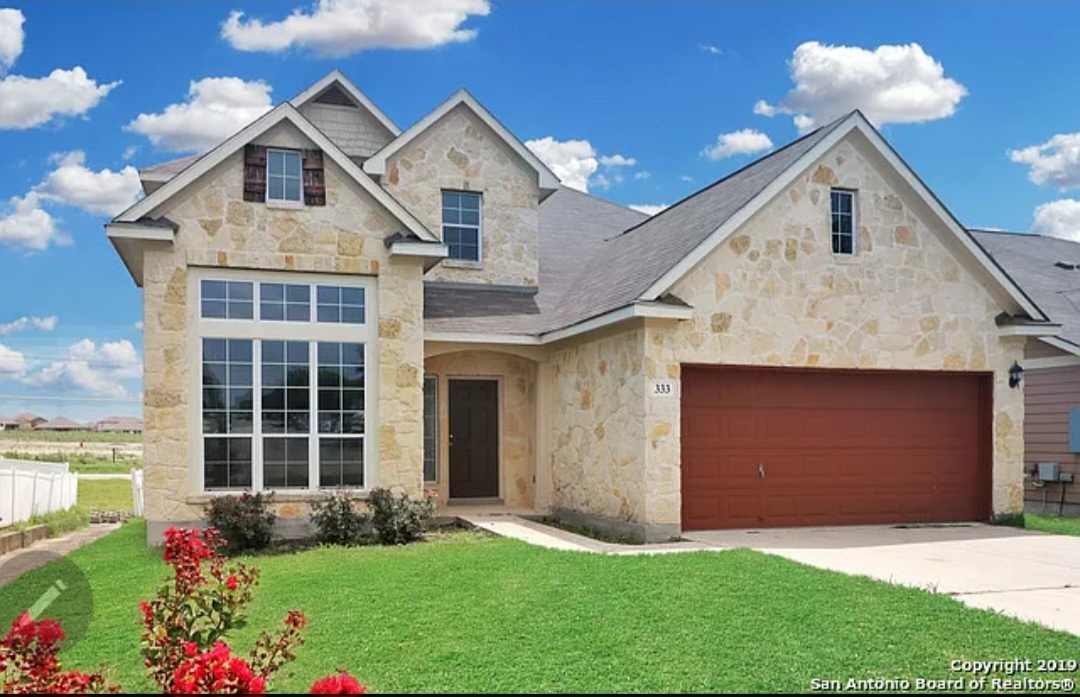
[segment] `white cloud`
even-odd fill
[[[52,332],[56,327],[59,319],[55,316],[43,317],[31,317],[23,316],[9,323],[0,324],[0,335],[4,335],[34,329],[46,332]]]
[[[141,373],[141,361],[131,341],[103,342],[100,346],[90,339],[84,339],[69,346],[64,359],[56,361],[25,376],[22,380],[27,385],[46,388],[61,392],[74,392],[98,396],[118,398],[127,398],[130,394],[121,381],[139,377]]]
[[[599,165],[594,147],[587,140],[558,141],[549,136],[539,139],[526,141],[525,145],[568,187],[587,192],[589,179],[596,171]]]
[[[943,67],[917,43],[902,45],[882,45],[872,51],[855,46],[833,46],[811,41],[797,46],[790,62],[791,77],[796,86],[775,106],[759,100],[753,112],[767,117],[782,113],[796,116],[796,126],[803,132],[858,108],[875,124],[923,122],[951,116],[968,91],[961,83],[945,77]]]
[[[175,151],[196,151],[214,147],[271,109],[270,86],[262,81],[248,82],[236,77],[216,77],[190,82],[187,101],[169,105],[161,113],[153,114],[142,113],[124,129],[147,136],[153,144]]]
[[[130,160],[134,157],[138,150],[137,146],[134,145],[126,147],[122,154],[122,159],[126,161]]]
[[[643,213],[650,216],[654,215],[668,208],[668,204],[639,204],[637,205],[629,205],[628,207],[633,210]]]
[[[64,245],[72,243],[70,237],[60,231],[54,218],[40,206],[40,199],[37,193],[31,192],[22,197],[12,197],[9,202],[9,211],[5,217],[0,217],[0,244],[27,248],[31,250],[44,250],[51,245]]]
[[[645,180],[651,178],[651,173],[647,171],[642,170],[642,171],[635,172],[634,177],[635,180]]]
[[[13,66],[16,60],[22,53],[24,41],[24,31],[22,26],[25,19],[21,11],[14,9],[0,8],[0,73],[5,72]]]
[[[747,128],[718,136],[716,143],[707,147],[702,151],[702,155],[713,161],[719,160],[736,155],[753,154],[771,149],[773,144],[770,138],[765,134],[759,131]]]
[[[32,190],[45,200],[82,209],[95,214],[114,216],[135,203],[141,192],[141,184],[137,170],[130,165],[117,172],[106,169],[96,172],[85,167],[85,154],[81,150],[54,155],[53,160],[59,166]]]
[[[637,164],[636,159],[632,157],[626,157],[620,154],[616,154],[609,156],[602,156],[599,158],[599,162],[602,166],[610,168],[615,167],[631,167]]]
[[[23,354],[0,343],[0,378],[8,378],[20,376],[24,373],[27,363]]]
[[[1073,199],[1059,199],[1038,206],[1035,210],[1031,231],[1041,234],[1080,242],[1080,201]]]
[[[694,183],[694,178],[688,175],[680,175],[680,180],[686,183]]]
[[[723,50],[716,46],[711,44],[701,43],[699,45],[699,49],[709,54],[714,55],[723,55]]]
[[[144,326],[144,322],[140,320],[141,321],[137,321],[133,324],[133,328],[137,331],[143,331]]]
[[[1009,152],[1010,159],[1014,162],[1030,165],[1028,178],[1036,184],[1054,186],[1062,190],[1080,188],[1080,133],[1054,135],[1048,142]]]
[[[83,67],[76,67],[70,70],[55,69],[45,78],[30,78],[11,74],[0,81],[0,129],[22,130],[45,124],[56,117],[81,115],[95,106],[110,92],[119,85],[120,81],[100,84],[89,78]]]
[[[318,0],[310,11],[298,7],[285,20],[266,22],[254,18],[245,20],[243,12],[233,11],[223,25],[221,33],[233,48],[244,51],[280,52],[294,47],[311,49],[321,56],[340,57],[370,49],[427,49],[450,43],[471,41],[477,34],[477,29],[466,29],[460,26],[472,16],[486,16],[490,11],[488,0]]]

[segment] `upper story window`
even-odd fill
[[[442,224],[443,240],[449,250],[449,259],[471,262],[481,262],[480,194],[471,192],[442,191]]]
[[[268,149],[267,154],[267,201],[303,203],[302,166],[301,153],[297,151]]]
[[[298,284],[278,282],[227,281],[220,279],[204,279],[200,282],[201,308],[200,317],[204,319],[247,320],[273,322],[366,325],[367,296],[365,287],[358,285],[331,285],[306,283]],[[258,302],[253,301],[257,290]]]
[[[833,253],[843,255],[853,255],[855,251],[855,238],[854,234],[855,226],[855,191],[835,189],[831,191],[830,205],[831,219],[831,240]]]

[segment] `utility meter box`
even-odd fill
[[[1055,482],[1059,480],[1060,476],[1060,470],[1058,462],[1038,462],[1038,480],[1046,482]]]

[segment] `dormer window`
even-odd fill
[[[472,192],[442,191],[442,223],[443,241],[449,249],[449,259],[463,262],[480,263],[481,257],[480,194]]]
[[[303,201],[302,165],[301,153],[297,151],[268,149],[267,154],[267,201],[296,203],[301,205]]]

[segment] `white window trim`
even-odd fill
[[[443,244],[447,246],[448,255],[441,264],[445,266],[471,268],[480,268],[483,263],[483,229],[484,225],[483,206],[483,193],[461,189],[439,189],[440,213],[440,231]],[[447,224],[442,222],[443,211],[442,200],[442,193],[452,193],[476,195],[479,199],[477,233],[477,244],[478,256],[477,260],[459,259],[449,256],[449,246],[446,242],[445,231]],[[474,227],[470,225],[458,224],[450,227]]]
[[[831,196],[833,192],[850,195],[851,199],[852,244],[850,253],[832,251],[833,256],[848,258],[856,256],[858,252],[858,216],[857,211],[858,199],[857,190],[840,187],[830,187],[829,205],[830,250],[832,250],[833,235],[832,226],[832,217],[833,213],[832,209]]]
[[[378,396],[379,390],[379,365],[376,278],[368,276],[342,276],[330,274],[242,270],[201,267],[188,267],[188,332],[189,398],[188,402],[189,494],[200,497],[237,494],[245,489],[219,489],[207,491],[204,485],[204,435],[202,417],[202,338],[253,339],[253,388],[255,399],[252,434],[252,491],[278,491],[284,496],[309,495],[316,497],[328,490],[318,487],[318,445],[320,437],[336,434],[318,434],[317,353],[317,342],[364,343],[365,375],[363,453],[363,487],[348,492],[361,497],[379,486]],[[268,489],[262,486],[263,462],[261,411],[262,402],[261,365],[262,340],[303,341],[309,344],[311,423],[309,427],[309,488]],[[252,320],[201,319],[201,280],[252,281],[256,306],[260,295],[259,282],[312,285],[312,310],[310,322],[260,321],[257,306]],[[316,323],[315,290],[316,285],[333,285],[365,288],[365,324]]]
[[[282,148],[276,148],[268,147],[266,153],[266,180],[265,203],[271,207],[290,208],[303,208],[305,199],[304,195],[303,154],[301,151]],[[284,198],[272,198],[270,194],[270,154],[273,152],[296,155],[299,159],[300,170],[299,177],[299,199],[295,200]],[[283,174],[281,178],[290,178]]]

